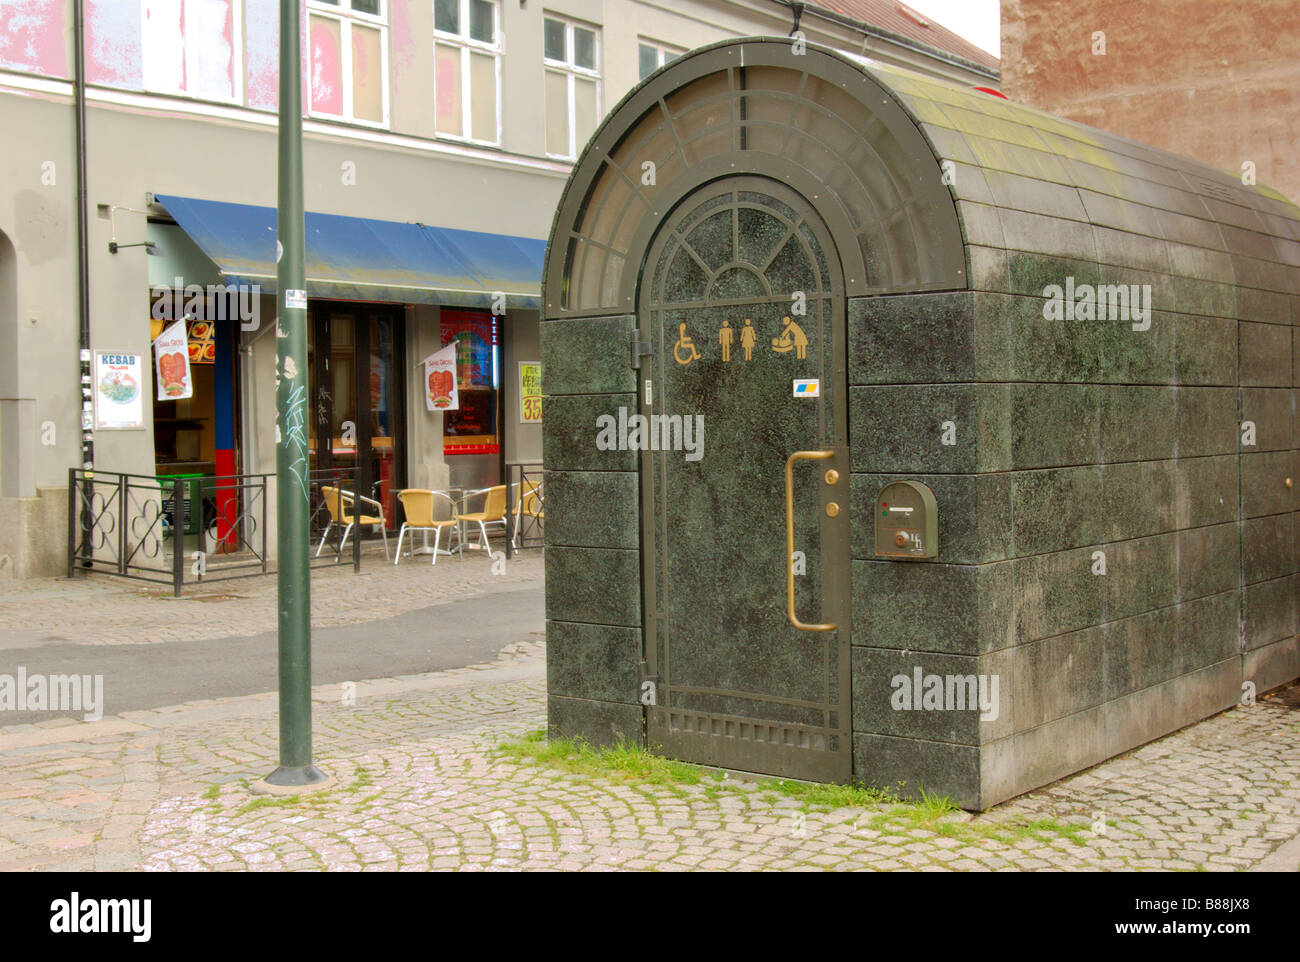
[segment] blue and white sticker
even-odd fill
[[[286,289],[285,294],[285,309],[307,309],[307,295],[306,290]]]
[[[820,381],[817,379],[795,379],[793,382],[793,397],[813,398],[820,396]]]

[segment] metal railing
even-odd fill
[[[186,585],[267,573],[267,475],[172,478],[70,468],[68,492],[68,577],[80,571],[95,571],[170,586],[177,597]]]
[[[68,478],[68,576],[93,571],[172,587],[173,594],[179,598],[185,586],[266,574],[273,570],[268,558],[268,473],[212,477],[171,478],[70,468]],[[311,472],[310,483],[312,569],[337,565],[344,560],[342,525],[329,525],[330,515],[321,489],[329,485],[351,491],[356,477],[354,469],[331,469]],[[359,571],[362,553],[361,536],[354,526],[350,545],[354,570]],[[319,559],[314,554],[324,538],[326,547]]]
[[[523,548],[542,547],[544,543],[544,509],[543,466],[541,462],[513,462],[506,465],[507,502],[508,506],[506,530],[506,558],[511,557],[514,551]],[[529,513],[530,501],[535,510]],[[534,493],[528,494],[530,484]]]

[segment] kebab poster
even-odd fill
[[[158,390],[157,397],[158,401],[172,401],[193,397],[193,385],[191,376],[189,350],[185,321],[179,320],[163,331],[153,343],[154,349]]]
[[[424,359],[427,411],[459,411],[459,398],[457,380],[457,352],[454,342]]]
[[[138,429],[144,426],[144,363],[142,354],[96,351],[94,360],[95,398],[95,429]]]

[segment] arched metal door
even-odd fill
[[[639,291],[638,327],[651,352],[641,367],[638,419],[625,430],[631,446],[642,449],[642,515],[647,669],[657,681],[647,727],[648,745],[670,756],[737,769],[819,780],[845,781],[851,776],[849,536],[845,298],[839,260],[824,224],[809,203],[783,183],[744,175],[716,181],[693,192],[666,218],[650,247]]]

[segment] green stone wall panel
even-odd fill
[[[970,655],[984,654],[1013,644],[1013,588],[1011,564],[962,565],[927,562],[894,562],[881,560],[852,562],[853,619],[853,644],[879,648]]]
[[[1292,329],[1290,325],[1268,324],[1243,322],[1238,325],[1241,357],[1241,384],[1253,387],[1290,387],[1292,379],[1291,362],[1291,351]]]
[[[1016,642],[1022,643],[1078,630],[1102,623],[1109,592],[1107,577],[1093,574],[1094,550],[1102,550],[1099,546],[1016,559],[1009,563],[1012,570]]]
[[[1242,575],[1245,585],[1276,579],[1295,572],[1294,542],[1295,536],[1294,517],[1289,513],[1246,519],[1242,524]]]
[[[1104,389],[1101,398],[1101,459],[1107,463],[1171,459],[1178,450],[1174,413],[1176,409],[1176,392],[1175,388],[1129,385],[1113,385]]]
[[[1228,284],[1235,283],[1231,259],[1225,251],[1170,240],[1167,246],[1168,268],[1173,274]]]
[[[631,472],[580,472],[546,471],[544,476],[546,544],[550,545],[629,549],[639,549],[640,531],[638,505],[638,474]]]
[[[1182,670],[1183,649],[1179,643],[1177,614],[1174,608],[1140,614],[1108,623],[1099,630],[1102,644],[1102,696],[1097,700],[1098,704],[1162,683],[1178,675]]]
[[[1287,450],[1242,454],[1241,459],[1242,512],[1244,517],[1252,518],[1295,510],[1295,451]]]
[[[1275,291],[1268,291],[1243,287],[1239,287],[1237,294],[1237,315],[1240,320],[1286,325],[1291,324],[1290,305],[1292,295]]]
[[[550,620],[633,627],[641,626],[641,590],[640,559],[638,551],[596,548],[548,546],[546,550],[546,614]]]
[[[1101,540],[1102,517],[1098,509],[1102,502],[1102,476],[1100,467],[1087,466],[1020,472],[1011,475],[1011,504],[1014,557],[1020,557],[1096,544]]]
[[[1231,523],[1192,528],[1178,532],[1178,572],[1180,601],[1188,601],[1236,589],[1240,581],[1241,525]]]
[[[1220,318],[1179,314],[1167,314],[1156,312],[1153,318],[1153,330],[1158,324],[1162,327],[1171,322],[1175,333],[1175,371],[1178,384],[1190,386],[1211,385],[1235,385],[1237,376],[1238,341],[1237,326]]]
[[[1003,737],[1012,731],[1011,652],[985,657],[854,647],[852,669],[854,730],[931,741],[973,745]]]
[[[1237,452],[1239,444],[1236,390],[1230,388],[1208,387],[1184,387],[1177,390],[1175,425],[1179,458],[1192,458]]]
[[[1254,682],[1258,694],[1285,684],[1300,675],[1300,642],[1295,638],[1288,638],[1244,653],[1242,657],[1244,679]]]
[[[1109,542],[1146,536],[1171,530],[1178,526],[1176,518],[1177,461],[1138,461],[1104,465],[1099,468],[1101,479],[1101,499],[1098,505],[1100,516],[1098,540]]]
[[[543,425],[543,458],[546,469],[564,471],[635,471],[637,466],[637,452],[631,450],[601,449],[597,443],[601,429],[599,419],[606,414],[617,421],[621,407],[629,415],[636,413],[636,396],[632,394],[595,394],[545,397]]]
[[[1240,626],[1241,606],[1241,591],[1229,590],[1182,603],[1178,606],[1175,623],[1177,632],[1176,639],[1182,656],[1182,672],[1192,672],[1237,657],[1240,651],[1241,630]]]
[[[982,810],[990,804],[981,797],[981,747],[884,735],[855,732],[853,736],[854,777],[867,786],[897,793],[904,798],[919,800],[924,793],[942,792],[950,797],[955,805],[972,810]]]
[[[975,291],[986,292],[1002,292],[1007,290],[1009,285],[1010,270],[1006,251],[998,248],[967,246],[967,254],[970,272],[970,288]],[[1041,287],[1035,294],[1041,296]]]
[[[561,738],[579,740],[596,747],[609,747],[621,744],[636,746],[645,746],[643,709],[638,706],[562,696],[553,693],[548,696],[548,734],[551,739]]]
[[[1012,668],[1011,702],[1016,732],[1031,729],[1068,714],[1095,706],[1104,701],[1104,629],[1093,627],[1049,638],[1017,645],[1010,653]]]
[[[964,241],[968,244],[991,247],[1007,248],[999,214],[1000,208],[994,205],[958,201],[956,205],[961,223]]]
[[[1105,586],[1105,620],[1118,620],[1158,608],[1171,606],[1177,601],[1178,583],[1177,558],[1177,533],[1169,533],[1151,537],[1119,542],[1106,546],[1107,574],[1099,579]]]
[[[1183,458],[1175,462],[1175,526],[1180,529],[1222,523],[1236,519],[1238,514],[1239,458],[1234,455],[1227,456]]]
[[[622,316],[548,321],[539,327],[544,377],[543,387],[546,395],[631,393],[637,391],[636,372],[630,367],[631,333],[635,325],[634,316]]]
[[[894,385],[851,388],[849,392],[851,455],[854,472],[891,472],[980,473],[1007,469],[1010,465],[1009,391],[1006,385],[960,384],[956,385]],[[945,432],[956,443],[944,444]],[[951,431],[944,425],[951,421]]]
[[[1155,302],[1162,309],[1173,310],[1183,314],[1204,315],[1226,318],[1236,318],[1236,289],[1232,284],[1174,275],[1170,279],[1172,299],[1162,297]]]
[[[1006,344],[1011,320],[1005,313],[975,310],[976,301],[983,296],[966,292],[953,292],[854,299],[849,302],[849,379],[855,385],[879,384],[1007,381],[1011,372]]]
[[[1242,422],[1252,421],[1256,427],[1255,444],[1251,446],[1246,445],[1245,438],[1241,439],[1241,452],[1275,451],[1293,448],[1292,423],[1292,392],[1288,390],[1265,388],[1245,388],[1240,392],[1241,402]]]
[[[1246,650],[1258,648],[1276,641],[1295,636],[1297,625],[1297,578],[1293,574],[1272,580],[1246,585],[1243,592],[1244,636]]]
[[[1009,386],[1011,441],[1011,466],[1016,469],[1088,464],[1098,461],[1101,403],[1105,390],[1097,385],[1079,384],[1013,384]]]
[[[639,705],[638,697],[640,680],[638,667],[642,654],[642,632],[637,628],[547,621],[547,688],[552,694],[575,698]]]
[[[989,170],[985,174],[992,202],[1005,208],[1032,212],[1075,221],[1088,222],[1088,214],[1078,190],[1061,184],[998,170]]]
[[[1000,218],[1005,241],[1003,245],[1006,249],[1090,262],[1098,262],[1098,249],[1093,228],[1089,225],[1031,213],[1002,209]]]

